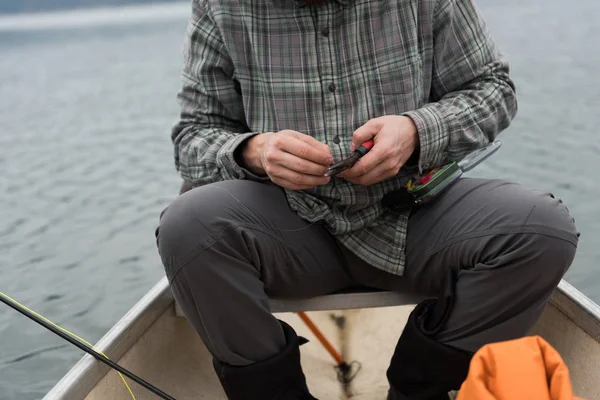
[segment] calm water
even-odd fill
[[[173,169],[169,130],[179,111],[174,97],[179,86],[180,51],[186,24],[187,5],[158,8],[147,7],[122,11],[93,11],[74,17],[67,15],[0,19],[0,289],[63,326],[95,342],[163,275],[152,236],[159,213],[178,190],[179,181]],[[503,134],[504,148],[474,174],[502,177],[557,194],[565,200],[576,219],[583,236],[576,260],[567,280],[600,303],[600,246],[596,245],[600,236],[600,186],[592,173],[600,167],[598,131],[600,124],[600,80],[597,67],[600,63],[600,4],[595,0],[581,0],[568,7],[560,0],[508,1],[479,0],[497,41],[510,58],[520,97],[520,112],[512,127]],[[82,354],[4,306],[0,306],[0,399],[39,399]]]

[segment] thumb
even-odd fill
[[[350,148],[351,151],[353,151],[363,143],[375,137],[381,128],[381,123],[378,118],[370,120],[360,127],[354,131],[352,138],[352,142]]]

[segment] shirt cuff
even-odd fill
[[[244,179],[258,181],[269,181],[269,176],[260,176],[255,174],[249,170],[239,165],[235,157],[236,149],[245,141],[258,134],[258,132],[251,132],[249,133],[237,134],[233,137],[227,140],[219,150],[217,156],[217,163],[225,180]]]
[[[449,135],[448,131],[447,118],[434,102],[431,104],[416,110],[407,112],[401,115],[410,117],[417,128],[419,139],[419,158],[418,165],[420,174],[432,168],[442,165],[446,157],[446,152],[449,142]]]

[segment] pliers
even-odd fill
[[[336,175],[347,169],[351,168],[359,159],[369,152],[369,150],[374,146],[374,142],[372,139],[365,142],[359,147],[347,158],[343,160],[333,164],[328,167],[327,171],[324,176],[328,177],[329,176]]]

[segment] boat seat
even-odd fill
[[[355,289],[338,292],[333,294],[304,299],[288,299],[270,298],[269,301],[272,312],[294,312],[351,309],[383,307],[416,304],[422,300],[422,297],[404,293],[377,290],[375,289]]]
[[[274,313],[316,311],[354,309],[397,306],[404,305],[411,305],[419,303],[424,297],[406,293],[385,291],[364,288],[340,291],[332,294],[303,299],[297,299],[269,298],[270,309]],[[183,316],[182,311],[176,303],[176,315]]]

